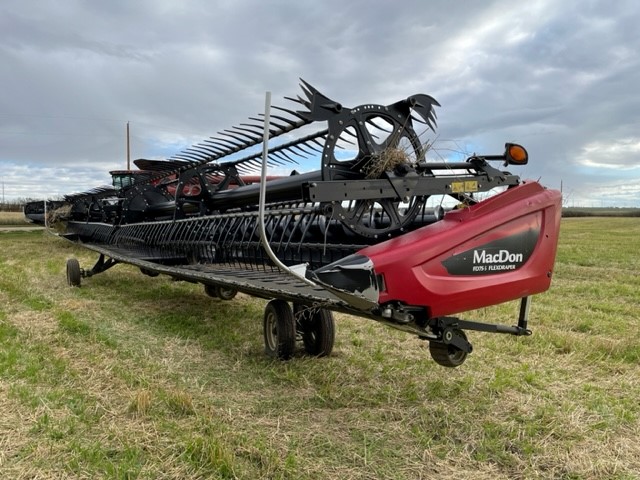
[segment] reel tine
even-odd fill
[[[197,155],[204,159],[205,158],[211,158],[211,154],[210,156],[206,151],[201,150],[196,146],[195,145],[190,148],[184,150],[184,152],[188,152],[192,154]]]
[[[195,145],[200,149],[212,154],[212,156],[215,156],[219,153],[215,149],[207,145],[199,144]]]
[[[296,154],[304,158],[308,158],[309,152],[305,151],[301,145],[303,144],[299,144],[297,145],[292,145],[291,148],[292,152],[294,150],[298,150],[301,152],[299,153],[296,152]]]
[[[271,119],[270,118],[269,124],[278,128],[279,130],[280,128],[281,133],[286,133],[284,132],[291,129],[285,124],[281,124]]]
[[[279,129],[280,129],[280,133],[278,133],[278,135],[292,130],[292,128],[285,125],[280,124],[274,121],[273,120],[273,116],[271,116],[269,122],[270,126],[273,126]],[[264,114],[260,114],[258,115],[264,117]]]
[[[282,151],[278,151],[277,153],[285,157],[285,158],[288,164],[289,163],[298,164],[298,162],[294,159],[287,155],[286,150],[280,150]]]
[[[425,125],[429,125],[429,123],[422,118],[420,116],[416,115],[412,112],[410,115],[411,120]]]
[[[249,140],[253,140],[253,138],[246,134],[241,132],[237,132],[229,130],[226,130],[219,132],[220,135],[224,135],[237,140],[248,146],[245,148],[248,148],[249,144],[247,144],[245,138],[248,138]]]
[[[274,168],[275,167],[284,167],[287,165],[286,164],[273,158],[269,157],[268,157],[267,161],[267,165],[270,167]]]
[[[276,118],[280,120],[285,122],[291,126],[296,128],[300,126],[299,122],[295,122],[295,121],[279,115],[275,115],[271,114],[270,117],[272,118]],[[274,106],[271,108],[289,112],[287,110],[279,107]]]
[[[356,143],[350,140],[348,140],[341,134],[339,138],[340,141],[346,143],[350,145],[357,145]],[[358,137],[350,132],[347,132],[345,131],[341,133],[346,133],[353,137],[357,139]]]
[[[250,139],[251,140],[255,142],[263,140],[262,139],[262,138],[258,136],[249,135],[248,133],[241,133],[243,132],[256,133],[251,130],[250,129],[241,127],[235,126],[233,131],[229,130],[225,130],[225,132],[232,132]]]
[[[245,127],[249,127],[255,129],[255,133],[257,133],[260,135],[260,139],[262,138],[262,134],[264,130],[262,125],[258,125],[246,123],[241,123],[239,124]],[[245,129],[248,131],[254,132],[254,130],[250,130],[249,128]]]
[[[202,142],[206,144],[211,146],[209,147],[215,150],[216,150],[218,155],[222,155],[227,153],[225,146],[218,144],[218,143],[208,139]]]
[[[190,154],[188,153],[182,152],[179,154],[174,155],[174,158],[179,159],[191,160],[194,161],[198,162],[202,159],[198,157]]]
[[[247,164],[253,167],[254,168],[260,168],[262,163],[254,159],[250,159],[252,160],[247,160],[243,165]]]
[[[311,140],[310,140],[300,144],[301,149],[303,147],[310,150],[311,151],[307,153],[313,154],[314,153],[321,153],[322,151],[317,148],[313,145],[311,144]]]
[[[313,138],[315,139],[311,139],[310,141],[316,144],[323,149],[324,149],[324,144],[320,142],[317,138]],[[326,142],[326,137],[324,137],[323,138]]]
[[[273,129],[269,129],[270,134],[273,136],[278,136],[279,134],[279,132],[278,131]],[[261,120],[261,119],[253,117],[249,117],[250,120],[252,120],[260,122]]]
[[[305,100],[304,100],[298,96],[296,98],[290,97],[283,97],[287,100],[297,103],[299,103],[306,106]]]
[[[314,88],[302,79],[300,79],[300,87],[304,94],[306,95],[308,100],[312,102],[315,92],[312,90],[316,90]]]
[[[219,142],[227,143],[228,144],[233,148],[246,148],[246,146],[242,143],[237,143],[233,141],[226,139],[218,137],[210,137],[213,139]]]
[[[389,130],[375,123],[370,119],[366,120],[366,123],[374,127],[387,133],[393,133],[393,130]]]
[[[281,107],[275,106],[271,107],[278,110],[283,111],[304,121],[305,121],[305,124],[310,123],[308,119],[300,113],[296,111]],[[288,99],[291,100],[293,99]]]

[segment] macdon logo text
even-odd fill
[[[523,253],[512,253],[507,250],[501,250],[494,254],[489,253],[485,250],[477,251],[479,250],[474,250],[473,259],[473,264],[488,264],[505,263],[509,262],[514,263],[518,263],[523,261]]]
[[[500,250],[496,253],[489,253],[485,250],[474,250],[473,261],[474,264],[472,268],[473,272],[494,272],[514,270],[517,268],[517,265],[523,262],[524,257],[522,253],[512,253],[507,250]]]

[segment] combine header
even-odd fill
[[[298,104],[297,108],[271,107],[269,94],[265,114],[223,131],[165,161],[139,159],[135,162],[140,170],[112,172],[113,185],[66,197],[66,204],[53,213],[63,229],[62,236],[100,254],[95,266],[84,270],[74,258],[67,261],[67,283],[78,287],[82,280],[120,263],[136,264],[146,275],[166,274],[178,279],[201,283],[209,295],[231,300],[237,291],[268,299],[264,317],[265,352],[276,358],[291,358],[299,339],[310,355],[329,355],[334,344],[333,310],[365,317],[414,334],[428,341],[434,361],[449,368],[462,364],[472,349],[465,332],[470,330],[528,336],[527,318],[530,296],[547,290],[550,284],[557,246],[561,195],[490,164],[499,161],[503,167],[525,165],[529,158],[523,146],[508,143],[500,155],[474,155],[461,162],[427,161],[428,144],[417,131],[435,131],[435,99],[422,93],[389,105],[368,104],[350,108],[333,101],[302,80],[302,96],[286,99]],[[521,298],[520,314],[516,326],[496,325],[458,318],[459,313]],[[320,167],[313,171],[267,178],[266,166],[283,168],[301,161],[316,161]],[[458,205],[445,212],[443,205]]]

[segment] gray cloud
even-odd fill
[[[444,155],[453,150],[499,153],[505,141],[518,141],[528,148],[532,161],[521,173],[557,188],[562,180],[576,203],[640,205],[640,190],[629,185],[639,184],[640,96],[638,12],[635,2],[538,1],[520,5],[505,1],[446,2],[294,1],[179,1],[40,2],[35,6],[22,1],[7,0],[0,7],[0,81],[4,91],[0,98],[0,165],[7,195],[35,197],[80,190],[108,182],[107,170],[124,166],[126,121],[132,122],[132,156],[163,158],[261,111],[265,90],[273,91],[275,103],[283,105],[282,96],[297,95],[297,77],[303,77],[329,96],[351,107],[363,103],[389,103],[416,93],[432,94],[441,103],[437,143]]]

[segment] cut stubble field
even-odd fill
[[[28,226],[34,224],[29,224],[26,220],[23,212],[8,212],[0,211],[0,228],[5,227],[19,227]]]
[[[426,342],[367,320],[337,314],[337,342],[331,357],[318,359],[299,354],[289,362],[270,361],[263,353],[262,316],[265,301],[241,295],[231,303],[210,299],[200,286],[142,275],[133,267],[122,265],[84,281],[82,288],[67,287],[64,270],[66,258],[77,257],[83,266],[92,266],[96,258],[92,253],[43,232],[8,232],[0,234],[0,478],[245,478],[318,479],[518,478],[615,479],[640,478],[640,226],[640,218],[564,218],[552,290],[534,298],[529,322],[534,334],[528,338],[471,333],[475,351],[459,369],[441,368],[430,359]],[[466,317],[510,325],[516,321],[518,302],[470,312]]]

